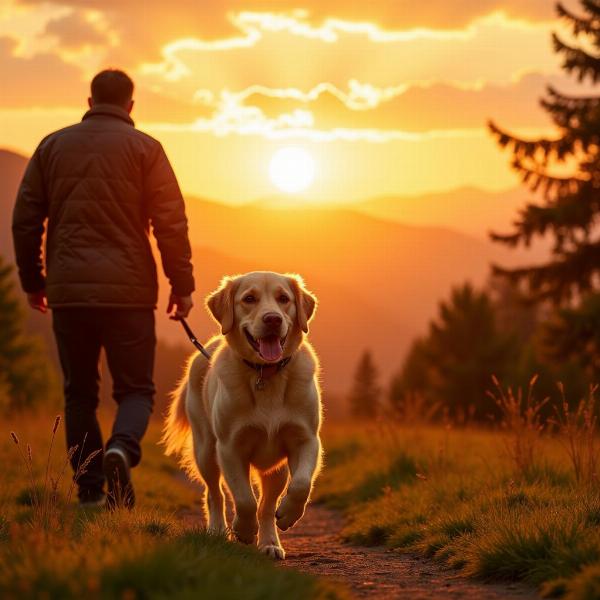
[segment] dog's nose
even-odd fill
[[[282,317],[278,313],[272,312],[263,314],[263,321],[266,325],[274,327],[282,325]]]

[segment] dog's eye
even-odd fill
[[[278,299],[278,300],[281,304],[285,304],[289,303],[290,300],[288,296],[284,294],[282,294]]]
[[[245,303],[251,304],[256,302],[256,300],[255,296],[251,294],[246,294],[248,295],[244,296],[243,301]]]

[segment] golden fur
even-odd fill
[[[305,288],[302,279],[296,275],[256,272],[223,279],[220,287],[207,298],[207,308],[221,326],[221,335],[211,339],[206,346],[212,356],[210,363],[199,353],[189,360],[185,377],[172,395],[163,438],[167,453],[180,456],[183,467],[193,476],[201,479],[206,487],[205,502],[209,532],[222,533],[227,530],[222,489],[223,482],[233,499],[236,514],[231,529],[236,538],[245,543],[257,543],[264,553],[277,558],[285,558],[275,523],[282,531],[293,526],[303,514],[321,463],[321,447],[319,435],[322,414],[318,376],[318,358],[305,337],[317,300]],[[270,367],[262,390],[257,387],[257,372],[242,361],[267,365],[279,362],[278,351],[291,360],[280,370]],[[264,359],[262,341],[278,339],[269,355]],[[255,475],[260,491],[258,504],[252,488],[251,474]]]

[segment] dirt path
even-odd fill
[[[339,513],[318,505],[310,504],[302,520],[291,530],[280,535],[286,554],[286,560],[280,564],[285,568],[292,568],[341,582],[349,588],[356,597],[372,600],[386,599],[423,600],[446,598],[452,599],[463,598],[470,600],[535,600],[539,598],[532,590],[517,584],[495,585],[482,583],[465,578],[433,561],[391,551],[383,547],[367,547],[353,546],[343,543],[340,535],[343,525],[343,518]],[[186,510],[178,516],[191,525],[197,525],[200,518],[199,510]],[[200,485],[190,481],[180,472],[177,479],[200,490]],[[232,507],[228,498],[227,505],[229,522],[232,517]]]
[[[416,600],[447,598],[458,598],[496,600],[528,600],[538,598],[533,592],[518,585],[487,585],[464,578],[432,561],[390,551],[383,547],[370,548],[350,546],[341,542],[339,534],[343,523],[342,518],[337,513],[317,505],[311,505],[304,517],[295,528],[281,536],[287,555],[285,566],[344,582],[358,598],[391,600],[397,598]]]

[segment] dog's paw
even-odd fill
[[[285,531],[294,525],[304,514],[305,504],[295,501],[288,496],[285,496],[281,504],[276,512],[276,520],[277,526],[280,530]]]
[[[259,551],[273,559],[278,560],[285,560],[285,551],[281,545],[270,544],[266,544],[259,547]]]
[[[225,523],[209,523],[206,530],[208,534],[216,536],[228,536],[228,529]]]
[[[232,531],[236,540],[242,543],[256,546],[258,529],[258,523],[256,519],[242,519],[236,516],[234,519],[232,526]]]

